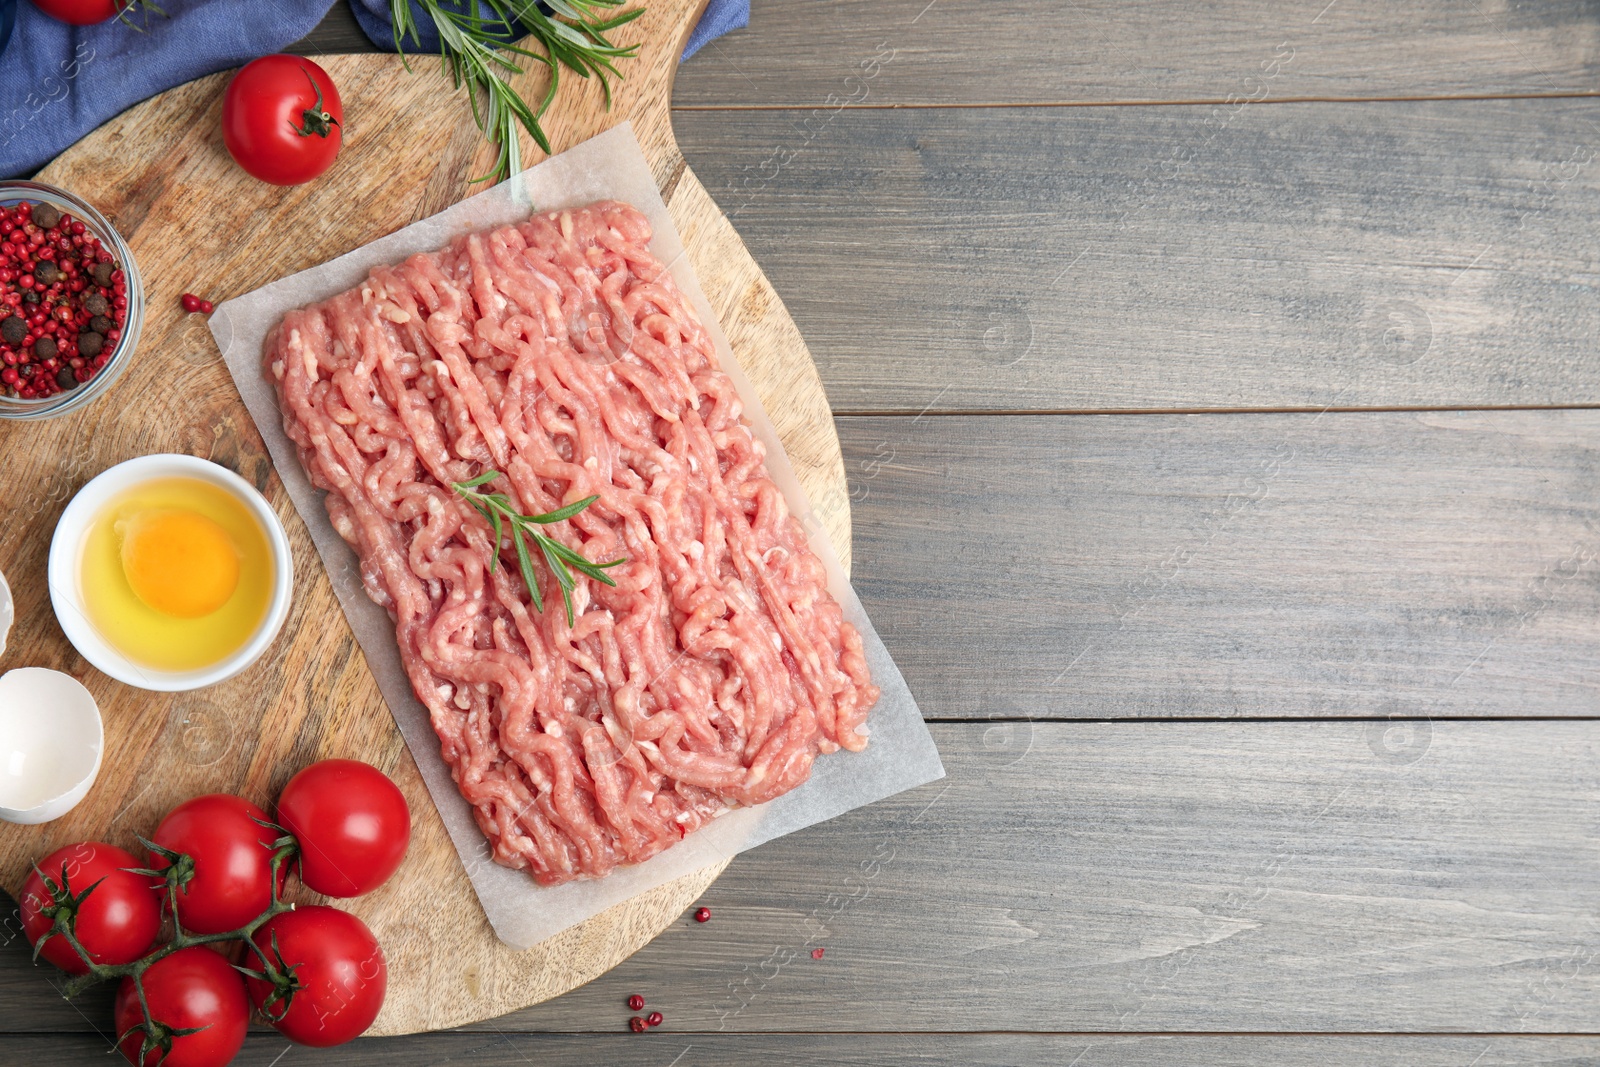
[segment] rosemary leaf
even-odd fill
[[[535,538],[541,549],[547,564],[557,579],[562,595],[569,627],[574,624],[574,611],[571,592],[575,584],[570,574],[551,550],[554,541],[542,535],[534,534]]]
[[[454,483],[455,487],[459,489],[475,489],[492,481],[500,476],[500,472],[491,470],[471,480],[460,483]]]
[[[493,541],[490,562],[490,573],[493,574],[500,553],[503,534],[502,522],[499,511],[491,511],[490,518],[493,534]]]
[[[531,559],[524,539],[520,534],[514,537],[520,569],[524,580],[530,592],[535,610],[542,612],[543,606]]]
[[[564,591],[574,588],[575,584],[571,574],[555,551],[558,543],[542,535],[534,535],[548,566]]]
[[[586,509],[591,504],[598,500],[599,496],[595,495],[582,499],[553,512],[538,516],[528,516],[529,521],[544,524],[548,524],[569,519]]]

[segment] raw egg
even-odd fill
[[[162,671],[187,671],[206,667],[229,656],[248,641],[267,614],[274,578],[272,557],[265,534],[247,508],[226,490],[199,479],[172,477],[142,483],[111,499],[93,519],[84,542],[79,573],[81,598],[90,621],[105,640],[130,660]]]

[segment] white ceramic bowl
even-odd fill
[[[293,581],[292,561],[286,534],[274,511],[258,491],[233,472],[201,458],[176,454],[158,454],[133,459],[109,468],[86,484],[71,501],[56,526],[49,557],[48,578],[52,604],[59,623],[74,647],[94,666],[111,677],[138,688],[166,692],[189,691],[216,684],[239,673],[259,658],[277,635],[289,611]],[[91,522],[109,500],[128,489],[152,479],[190,476],[226,490],[243,504],[257,520],[267,540],[274,569],[272,593],[267,613],[254,635],[232,655],[206,668],[182,672],[161,671],[133,662],[105,641],[87,618],[79,585],[80,555]]]
[[[103,752],[103,722],[93,697],[74,677],[44,668],[20,668],[0,676],[0,819],[13,823],[34,824],[50,821],[67,813],[83,799],[99,771]]]

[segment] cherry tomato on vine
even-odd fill
[[[259,824],[266,821],[266,812],[243,798],[225,794],[210,794],[191,799],[173,809],[162,821],[150,840],[164,848],[191,857],[194,865],[193,875],[177,894],[178,920],[191,933],[219,933],[242,927],[268,909],[271,903],[271,863],[276,831]],[[163,871],[169,860],[152,851],[150,868]],[[280,890],[285,872],[280,867]]]
[[[157,961],[143,973],[143,987],[152,1020],[169,1030],[198,1029],[195,1033],[170,1036],[170,1050],[163,1059],[160,1048],[147,1048],[142,1058],[142,1067],[224,1067],[240,1049],[246,1036],[249,1012],[244,979],[223,956],[205,946],[191,946]],[[117,990],[113,1012],[119,1047],[130,1063],[141,1064],[140,1050],[145,1046],[146,1032],[136,1028],[145,1021],[133,977],[125,977]]]
[[[363,762],[345,759],[330,759],[309,765],[286,784],[278,800],[278,820],[300,842],[300,874],[306,886],[323,895],[345,898],[363,895],[381,885],[399,867],[409,844],[410,816],[406,801],[397,786],[379,770]]]
[[[343,1044],[369,1029],[382,1006],[386,990],[387,965],[379,943],[360,919],[337,908],[310,904],[272,918],[255,933],[252,940],[271,956],[275,948],[283,959],[275,965],[293,967],[294,991],[289,994],[287,1008],[271,982],[254,976],[246,981],[251,1002],[279,1032],[299,1043],[320,1047]]]
[[[57,885],[76,897],[93,887],[78,907],[72,932],[96,963],[111,965],[127,963],[142,957],[156,939],[161,923],[161,892],[151,878],[128,873],[127,868],[141,867],[139,860],[125,850],[97,841],[65,846],[41,860],[24,884],[20,898],[23,929],[30,943],[36,946],[45,938],[39,955],[72,975],[87,973],[88,967],[62,934],[51,934],[55,921],[45,912],[56,903],[39,872]]]
[[[296,185],[317,177],[331,166],[341,147],[343,112],[338,90],[329,75],[316,63],[298,56],[281,54],[262,57],[246,65],[234,76],[225,93],[222,116],[223,140],[231,156],[246,172],[263,181],[279,185]]]
[[[58,20],[74,25],[84,26],[101,23],[117,16],[132,5],[126,0],[33,0],[35,6],[44,13]]]

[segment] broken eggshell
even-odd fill
[[[21,825],[48,822],[67,813],[83,799],[99,771],[103,752],[103,722],[94,698],[82,684],[67,674],[43,668],[19,668],[0,676],[0,819]]]

